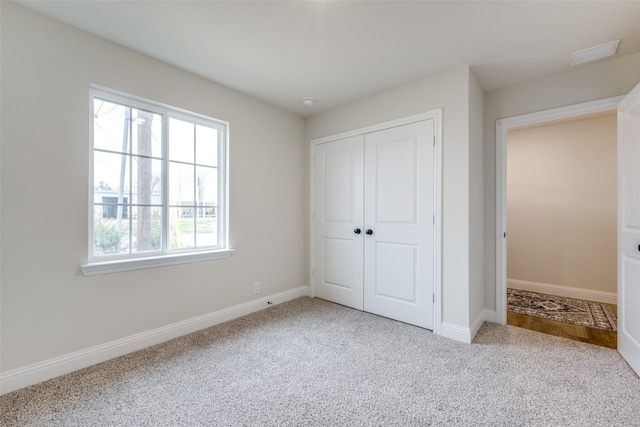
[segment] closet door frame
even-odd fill
[[[311,296],[315,298],[315,285],[314,274],[315,270],[314,259],[314,238],[315,234],[314,223],[315,208],[314,204],[315,194],[314,162],[316,145],[354,136],[382,130],[426,120],[433,120],[434,128],[434,221],[435,225],[434,236],[434,286],[433,333],[441,335],[442,313],[442,187],[442,109],[437,109],[402,118],[352,130],[316,139],[310,140],[310,157],[309,161],[310,179],[310,206],[309,215],[310,232],[309,236],[310,240],[309,279]]]

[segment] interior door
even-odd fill
[[[640,83],[623,99],[618,108],[618,168],[619,172],[618,187],[618,318],[618,350],[636,372],[640,376],[640,310],[638,306],[640,302],[640,147]]]
[[[316,297],[361,310],[363,309],[363,197],[363,161],[364,135],[347,138],[317,145],[314,154],[315,169],[314,176],[314,287]]]
[[[365,168],[364,310],[373,313],[433,330],[434,243],[434,128],[433,119],[365,134]]]

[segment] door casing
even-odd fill
[[[434,120],[434,204],[435,210],[434,255],[434,289],[433,332],[441,335],[442,313],[442,189],[442,108],[426,112],[349,131],[316,139],[310,141],[310,157],[309,170],[313,171],[314,166],[314,146],[331,141],[405,125],[430,119]],[[310,224],[310,259],[309,282],[311,286],[311,296],[315,298],[314,279],[314,237],[315,233],[314,226],[314,215],[315,209],[314,202],[315,182],[313,172],[310,175],[310,214],[309,218]]]

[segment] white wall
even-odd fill
[[[262,281],[261,297],[309,284],[305,272],[305,230],[304,217],[307,189],[304,185],[304,124],[302,118],[145,56],[97,38],[34,13],[9,2],[1,2],[1,30],[1,186],[2,207],[1,276],[1,373],[256,299],[251,283]],[[230,122],[230,242],[235,251],[232,258],[84,278],[78,267],[87,262],[89,125],[89,84],[104,86]]]
[[[443,265],[442,274],[443,280],[442,309],[444,322],[463,328],[469,328],[469,226],[469,185],[470,181],[469,170],[469,97],[470,71],[468,67],[461,68],[399,87],[313,116],[306,121],[306,141],[443,107]],[[307,187],[309,180],[309,169],[306,173]],[[309,146],[305,155],[309,157]],[[476,87],[473,95],[478,96]]]
[[[469,216],[469,320],[472,328],[479,328],[484,320],[495,320],[484,317],[483,310],[485,306],[484,299],[484,204],[484,161],[483,150],[484,146],[483,133],[484,107],[484,93],[473,73],[469,73]]]
[[[495,267],[496,235],[495,223],[496,219],[496,195],[495,191],[496,153],[496,120],[504,118],[626,94],[640,81],[640,52],[592,64],[575,67],[566,72],[514,86],[502,89],[485,94],[484,112],[485,116],[484,130],[485,138],[484,156],[485,176],[485,292],[486,309],[495,309],[496,275]]]
[[[604,115],[592,116],[507,131],[507,221],[509,233],[507,260],[507,275],[510,287],[520,288],[513,280],[538,283],[596,291],[615,295],[617,290],[617,115],[614,111]]]

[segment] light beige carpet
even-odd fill
[[[463,344],[415,327],[312,298],[302,298],[53,380],[0,397],[0,426],[13,426],[367,426],[640,426],[640,380],[616,351],[509,326],[484,324],[473,344]]]

